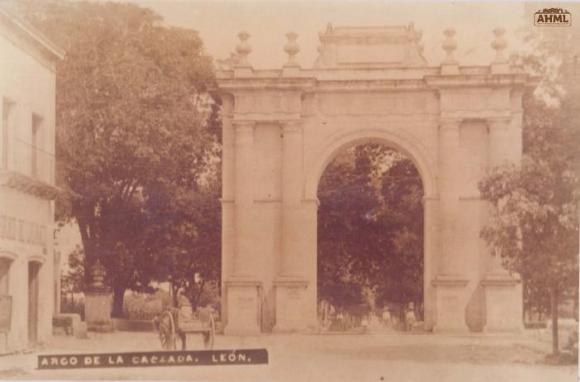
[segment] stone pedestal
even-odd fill
[[[485,292],[486,324],[484,330],[486,332],[518,332],[523,330],[522,313],[523,306],[521,284],[507,273],[506,274],[488,275],[482,282]]]
[[[240,279],[228,280],[225,284],[226,288],[227,318],[227,325],[224,330],[224,334],[229,335],[259,335],[261,331],[260,326],[261,296],[261,283],[257,281]]]
[[[436,297],[436,323],[434,327],[434,331],[439,332],[467,332],[468,328],[465,319],[465,307],[466,305],[464,300],[465,288],[469,281],[455,277],[443,276],[439,276],[432,282],[436,289],[435,293]]]
[[[114,327],[111,319],[112,303],[112,294],[110,290],[104,283],[106,272],[104,267],[98,259],[90,269],[92,281],[88,289],[85,293],[85,321],[87,326],[87,330],[91,331],[106,332],[113,331]]]
[[[276,332],[292,332],[305,331],[308,327],[307,316],[303,309],[307,306],[306,288],[308,287],[307,281],[297,278],[279,278],[275,283],[275,291],[276,323],[273,330]]]
[[[106,290],[96,291],[97,290],[85,292],[85,321],[87,325],[87,330],[99,332],[109,332],[114,330],[111,318],[112,302],[112,293]]]

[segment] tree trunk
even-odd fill
[[[559,347],[558,324],[558,297],[559,292],[557,287],[553,287],[551,291],[551,308],[552,330],[552,340],[553,354],[556,355],[559,353]]]
[[[124,296],[126,289],[125,287],[117,286],[113,288],[113,303],[111,316],[114,318],[122,318],[123,314],[123,310]]]
[[[179,286],[177,285],[173,282],[170,283],[171,287],[171,291],[172,307],[178,307],[178,297]]]

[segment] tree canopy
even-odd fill
[[[575,291],[577,300],[578,276],[578,224],[576,204],[578,200],[577,190],[579,185],[578,168],[579,151],[577,147],[580,130],[577,119],[579,87],[573,81],[573,72],[560,65],[566,58],[559,42],[565,40],[558,38],[553,45],[549,39],[538,40],[536,35],[534,49],[517,57],[518,62],[541,78],[540,87],[534,92],[529,92],[524,96],[523,161],[521,167],[505,166],[494,169],[480,184],[481,196],[495,205],[495,212],[482,234],[492,249],[501,256],[506,269],[521,275],[524,285],[525,304],[529,308],[531,304],[541,309],[551,309],[554,332],[553,339],[554,353],[558,352],[558,337],[557,333],[558,303],[563,294]]]
[[[423,238],[423,211],[421,201],[423,194],[422,184],[418,173],[412,162],[397,152],[375,143],[349,149],[330,164],[321,178],[318,195],[320,200],[318,238],[319,296],[340,309],[348,310],[368,303],[365,298],[364,289],[371,291],[378,306],[397,304],[403,306],[410,302],[422,304]]]
[[[217,202],[217,159],[220,148],[216,134],[220,124],[215,114],[218,107],[206,91],[213,82],[212,60],[204,53],[202,41],[194,30],[163,26],[161,18],[151,11],[131,4],[45,1],[24,1],[19,4],[24,17],[66,50],[66,57],[57,67],[57,96],[56,101],[58,174],[60,185],[69,190],[70,198],[61,204],[61,219],[75,219],[80,229],[87,267],[98,258],[107,268],[108,281],[115,291],[115,314],[122,312],[122,296],[126,288],[146,289],[150,281],[188,277],[198,271],[206,272],[206,277],[216,277],[219,266],[219,206]],[[210,236],[213,244],[203,244]]]

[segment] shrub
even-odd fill
[[[169,293],[162,291],[158,291],[153,294],[130,293],[126,295],[124,300],[123,315],[126,318],[130,320],[152,320],[157,316],[161,314],[170,303]]]

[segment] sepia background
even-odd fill
[[[443,380],[570,380],[577,375],[578,311],[578,132],[580,5],[571,3],[368,2],[172,1],[85,2],[13,0],[0,3],[3,44],[0,48],[2,112],[0,188],[0,378],[87,379],[83,371],[34,371],[36,354],[187,349],[268,348],[270,365],[164,368],[112,370],[100,368],[90,379],[300,380],[416,380],[434,377]],[[295,95],[261,86],[260,76],[298,84],[319,57],[320,36],[344,33],[373,33],[369,26],[385,33],[421,31],[420,41],[409,40],[409,49],[427,60],[404,75],[386,65],[375,72],[404,82],[424,70],[444,82],[452,78],[470,79],[457,94],[418,99],[411,92],[393,97],[354,92],[349,86],[363,80],[365,67],[331,68],[317,80],[338,74],[345,87],[317,103],[304,94],[298,121],[276,117],[276,101],[291,109]],[[572,27],[534,28],[534,12],[557,6],[571,11]],[[460,189],[471,200],[495,207],[489,216],[467,207],[433,220],[440,201],[451,212]],[[469,88],[478,81],[499,81],[513,75],[513,87],[502,100],[500,86],[488,85],[487,98]],[[462,254],[460,262],[437,249],[430,240],[442,232],[441,248]],[[178,336],[189,320],[191,329],[202,324],[204,336]],[[456,157],[448,133],[460,129],[462,146]],[[510,111],[510,135],[500,135],[507,119],[499,117],[501,106]],[[244,205],[250,189],[265,210]],[[308,195],[297,204],[292,193],[297,184]],[[515,168],[494,168],[502,157],[518,164]],[[398,130],[420,137],[407,147]],[[462,117],[443,119],[442,103]],[[471,279],[455,278],[458,265]],[[304,173],[293,177],[304,159]],[[389,120],[389,107],[399,116]],[[436,169],[431,179],[424,169]]]

